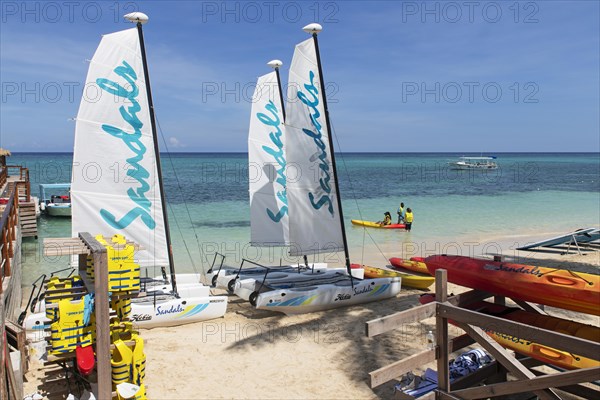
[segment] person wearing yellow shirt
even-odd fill
[[[403,222],[404,218],[404,204],[405,203],[401,202],[399,207],[397,211],[398,217],[398,222],[396,223],[400,224]]]
[[[412,224],[414,219],[413,213],[411,208],[407,208],[406,210],[405,217],[405,230],[407,231],[411,231]]]

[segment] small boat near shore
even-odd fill
[[[71,217],[71,200],[70,193],[71,183],[59,183],[57,184],[40,184],[39,187],[40,194],[39,205],[40,210],[50,216],[57,217]]]
[[[484,156],[477,157],[473,157],[463,156],[456,161],[452,161],[448,163],[450,169],[457,170],[490,170],[497,169],[498,167],[497,163],[493,160],[497,160],[495,156],[482,157]]]

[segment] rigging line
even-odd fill
[[[163,133],[162,128],[157,116],[155,115],[156,122],[164,145],[166,149],[169,156],[168,159],[172,169],[177,185],[178,190],[181,195],[183,203],[185,207],[192,230],[197,241],[200,252],[201,267],[203,275],[205,274],[202,261],[202,253],[194,226],[192,222],[191,215],[185,198],[174,164],[170,155],[170,151]],[[174,208],[169,204],[168,206],[170,210],[178,230],[182,238],[184,245],[192,266],[193,270],[197,273],[197,268],[195,264],[187,243],[183,235],[182,230],[177,217],[174,211]]]
[[[340,157],[342,161],[346,175],[348,179],[352,195],[355,202],[358,210],[359,216],[362,220],[363,218],[361,210],[359,206],[350,174],[341,149],[337,133],[335,132],[335,128],[332,121],[330,116],[330,123],[332,131],[333,136],[337,144],[337,147],[340,151]],[[365,234],[368,235],[371,240],[387,263],[388,258],[377,244],[375,240],[367,230],[367,228],[363,228],[363,245],[361,254],[361,264],[365,264],[362,261],[364,261],[364,242]],[[338,196],[340,195],[338,192]]]

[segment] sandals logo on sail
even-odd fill
[[[95,81],[101,89],[111,94],[128,100],[132,104],[127,108],[120,106],[119,111],[125,122],[130,125],[134,132],[129,134],[120,128],[103,124],[102,129],[107,133],[116,138],[121,139],[128,148],[133,152],[134,156],[126,160],[130,167],[126,175],[139,182],[139,187],[135,189],[132,187],[127,190],[128,195],[135,205],[131,210],[118,220],[112,213],[104,209],[100,209],[100,215],[110,226],[116,229],[123,229],[130,225],[138,216],[149,229],[155,229],[156,223],[149,212],[152,204],[146,197],[146,193],[151,189],[147,180],[150,176],[149,172],[140,164],[143,160],[147,149],[141,140],[141,129],[143,124],[136,114],[142,109],[136,98],[139,94],[139,90],[136,84],[137,75],[133,68],[124,60],[121,65],[114,69],[115,73],[127,81],[131,88],[127,89],[115,82],[105,78],[99,78]]]
[[[274,158],[279,165],[277,172],[277,178],[275,181],[283,188],[277,192],[277,197],[284,205],[275,213],[267,208],[266,211],[270,219],[276,223],[280,221],[288,212],[286,188],[286,177],[285,175],[286,161],[281,138],[282,132],[280,128],[281,122],[278,109],[272,101],[269,101],[265,108],[272,115],[270,116],[264,113],[257,113],[256,116],[263,124],[274,128],[274,131],[269,134],[269,137],[277,149],[271,148],[265,145],[261,147],[265,152]]]
[[[318,157],[320,161],[319,168],[321,175],[319,181],[323,194],[321,194],[319,199],[315,202],[315,196],[312,192],[308,194],[311,204],[314,209],[318,210],[325,205],[327,205],[327,209],[332,216],[334,213],[332,201],[330,197],[331,190],[330,181],[331,179],[329,170],[330,170],[329,164],[327,160],[326,145],[322,138],[322,125],[318,120],[321,115],[318,109],[319,101],[318,90],[314,83],[314,79],[315,75],[313,71],[310,71],[309,76],[310,80],[310,84],[303,84],[306,90],[311,96],[310,100],[303,91],[298,91],[297,95],[301,102],[307,106],[311,111],[311,121],[315,131],[303,128],[304,133],[313,139],[320,153]]]

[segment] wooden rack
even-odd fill
[[[87,232],[80,232],[77,238],[65,238],[44,240],[44,255],[78,255],[80,275],[84,278],[88,255],[92,256],[95,268],[95,277],[92,290],[90,281],[83,279],[88,291],[95,291],[96,342],[96,355],[98,387],[98,399],[112,399],[112,382],[111,378],[110,353],[109,303],[108,292],[108,264],[106,248]]]
[[[528,358],[516,358],[486,334],[483,328],[492,327],[494,331],[514,336],[516,331],[520,339],[533,341],[548,346],[561,349],[580,356],[596,360],[600,360],[600,344],[595,342],[492,316],[463,308],[461,306],[494,296],[489,293],[473,290],[455,296],[447,297],[447,270],[436,270],[436,301],[431,303],[366,322],[366,336],[371,337],[399,328],[404,324],[413,323],[432,317],[436,317],[436,345],[434,349],[425,350],[370,373],[371,379],[371,387],[376,387],[399,377],[415,368],[437,360],[438,386],[437,390],[419,398],[425,400],[434,399],[477,399],[533,392],[541,399],[561,399],[553,388],[557,388],[584,398],[600,398],[600,391],[581,384],[594,381],[600,378],[600,367],[572,370],[547,375],[531,368],[544,363]],[[450,384],[449,371],[449,355],[475,342],[493,356],[495,361],[470,375],[457,380]],[[448,335],[448,319],[467,333],[452,340]],[[528,312],[543,313],[537,306],[517,299],[512,299]],[[496,296],[495,303],[503,303],[505,298]],[[507,380],[507,374],[512,375],[516,380]],[[479,384],[486,381],[486,385]]]

